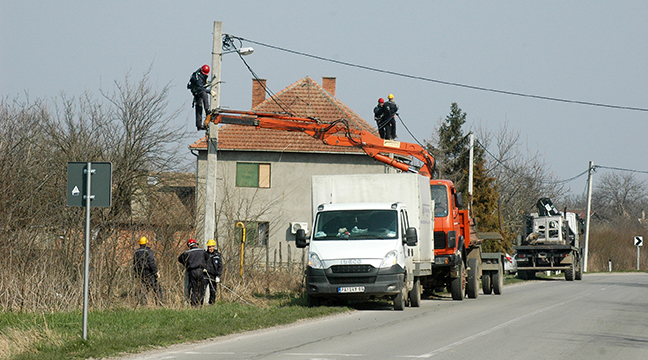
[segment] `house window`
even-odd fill
[[[244,223],[246,231],[246,246],[265,246],[268,244],[269,228],[269,222],[242,221]],[[242,227],[236,227],[237,238],[240,239],[242,238]]]
[[[270,188],[270,164],[264,163],[237,163],[236,172],[236,187],[247,187]]]

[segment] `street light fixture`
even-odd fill
[[[251,47],[245,47],[243,48],[236,49],[234,50],[226,51],[222,53],[223,55],[226,54],[233,53],[235,52],[243,56],[249,55],[253,53],[254,51],[255,50]]]

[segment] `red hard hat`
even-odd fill
[[[193,245],[197,245],[197,242],[193,239],[189,239],[187,243],[187,246],[191,247]]]
[[[378,101],[380,104],[384,103],[384,99],[383,98],[379,98]]]
[[[210,67],[208,65],[204,65],[201,67],[201,71],[204,75],[208,75],[210,72]]]

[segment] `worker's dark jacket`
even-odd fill
[[[384,112],[383,106],[379,105],[377,105],[374,109],[374,119],[378,122],[380,121],[383,115],[383,110]]]
[[[222,276],[222,258],[221,253],[216,250],[213,252],[206,251],[205,254],[206,268],[210,277],[213,278]]]
[[[205,261],[205,250],[199,247],[195,247],[186,251],[179,256],[178,261],[185,266],[187,272],[191,274],[194,277],[198,278],[206,266]]]
[[[158,271],[155,260],[153,252],[150,248],[145,246],[141,246],[140,248],[135,251],[133,258],[133,268],[137,276],[144,277],[149,277],[155,275]]]
[[[199,95],[203,92],[207,92],[207,88],[204,86],[207,84],[208,76],[202,73],[200,69],[196,70],[191,76],[188,85],[187,83],[187,88],[190,89],[191,93],[195,96]]]
[[[383,120],[385,120],[392,119],[398,111],[398,107],[395,102],[391,101],[388,101],[384,103],[383,108],[384,106],[383,115]]]

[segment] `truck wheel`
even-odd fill
[[[465,281],[465,265],[462,260],[460,260],[459,273],[457,278],[451,279],[451,291],[452,299],[460,301],[465,297],[466,290]]]
[[[316,297],[310,296],[312,295],[307,295],[307,301],[308,307],[316,307],[320,306],[321,303],[321,299]]]
[[[477,274],[478,260],[475,258],[469,258],[468,261],[468,266],[469,268],[467,272],[467,277],[466,292],[468,297],[473,299],[478,297],[479,287],[479,280]]]
[[[579,280],[578,281],[582,280],[582,264],[580,260],[579,259],[578,264],[576,270],[575,276],[575,280]]]
[[[401,291],[397,294],[393,301],[394,310],[402,311],[405,307],[406,297],[406,290],[407,292],[405,285],[403,285],[403,287]]]
[[[410,302],[412,307],[420,307],[421,299],[421,289],[420,280],[417,276],[414,281],[414,285],[412,290],[410,290],[409,295]]]
[[[493,287],[492,285],[490,271],[485,271],[482,275],[482,287],[483,293],[487,295],[492,293],[492,289]]]
[[[497,271],[493,271],[492,274],[493,290],[496,295],[501,295],[503,290],[503,277],[504,279],[502,264],[499,264],[498,269]]]
[[[565,270],[565,280],[568,281],[574,281],[575,276],[574,265],[575,264],[570,264],[569,269]]]

